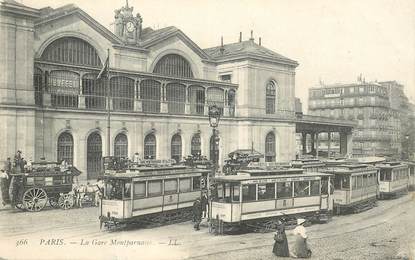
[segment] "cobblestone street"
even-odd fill
[[[28,256],[32,255],[34,259],[57,259],[57,253],[60,259],[79,259],[79,256],[104,259],[120,259],[155,259],[275,259],[271,252],[273,240],[273,233],[252,233],[237,235],[214,236],[208,233],[206,223],[202,224],[201,232],[194,232],[190,222],[152,228],[138,229],[110,232],[99,229],[98,208],[84,208],[64,211],[57,209],[52,209],[34,213],[5,210],[0,211],[0,219],[1,247],[8,250],[2,250],[0,256],[7,259],[19,259],[23,255]],[[394,200],[380,201],[377,207],[362,213],[338,217],[334,217],[330,223],[308,227],[309,243],[313,252],[313,259],[414,259],[415,253],[415,192]],[[288,231],[288,240],[292,243],[291,231]],[[36,254],[30,254],[35,248],[44,250],[36,250]],[[163,258],[159,255],[163,251]]]

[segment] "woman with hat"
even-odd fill
[[[295,237],[294,251],[294,255],[298,258],[307,258],[311,257],[311,250],[308,248],[307,241],[306,229],[305,229],[304,225],[306,221],[305,219],[297,219],[297,225],[295,229],[294,228],[293,233]]]
[[[289,252],[288,243],[285,231],[285,227],[284,223],[279,220],[278,219],[277,225],[277,229],[275,233],[274,232],[274,237],[275,243],[274,241],[273,251],[274,255],[284,257],[290,257]]]

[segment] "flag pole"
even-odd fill
[[[110,108],[111,104],[110,99],[110,72],[109,53],[109,49],[107,49],[107,57],[108,61],[107,68],[106,93],[107,91],[107,143],[106,156],[110,156],[110,151],[111,135],[110,137],[111,129],[110,123],[111,117]]]

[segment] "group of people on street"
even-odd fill
[[[21,175],[24,171],[27,163],[24,159],[20,150],[19,149],[16,153],[12,162],[10,157],[7,158],[3,166],[0,170],[0,182],[1,194],[2,202],[3,206],[7,204],[12,204],[12,207],[14,207],[14,200],[18,194],[19,187]]]
[[[297,225],[293,232],[295,239],[295,243],[293,247],[293,252],[290,254],[287,237],[285,231],[285,226],[283,222],[279,221],[278,224],[277,229],[274,235],[274,243],[273,250],[274,255],[282,257],[290,257],[290,256],[298,258],[310,258],[312,253],[308,246],[307,241],[306,229],[305,229],[304,225],[306,221],[305,219],[297,219]]]

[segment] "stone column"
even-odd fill
[[[343,157],[344,156],[347,154],[347,134],[343,132],[340,132],[339,135],[340,141],[339,139],[340,147],[340,153]]]
[[[330,157],[331,149],[331,133],[329,130],[328,135],[327,144],[328,150],[327,148],[328,154],[328,158]]]
[[[314,154],[315,152],[315,133],[313,133],[309,134],[311,135],[311,153]]]
[[[304,156],[307,152],[307,133],[303,132],[302,135],[302,153]]]
[[[319,133],[314,134],[316,135],[315,139],[316,145],[316,158],[320,157],[319,156]]]

